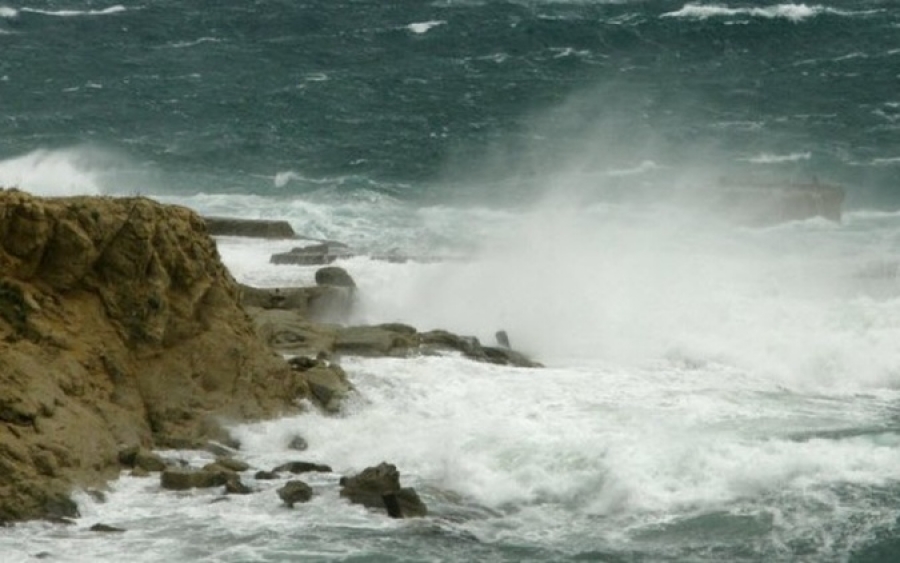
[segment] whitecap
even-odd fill
[[[876,166],[889,166],[900,165],[900,156],[895,157],[881,158],[876,158],[871,161],[871,165]]]
[[[104,9],[96,10],[44,10],[32,8],[22,8],[21,11],[49,16],[58,17],[96,16],[101,15],[109,15],[123,12],[128,9],[121,5],[115,5]]]
[[[701,20],[717,17],[725,17],[746,16],[773,19],[779,18],[797,22],[822,14],[827,14],[844,16],[869,14],[872,12],[849,12],[826,7],[820,5],[792,4],[781,4],[763,7],[749,7],[733,8],[719,4],[705,5],[690,3],[684,5],[681,9],[671,12],[663,13],[661,17],[681,18]]]
[[[293,171],[289,170],[276,173],[273,179],[274,186],[277,188],[282,188],[288,183],[293,180],[303,179],[303,176]]]
[[[794,152],[796,153],[784,154],[761,153],[755,156],[744,159],[739,159],[756,164],[773,164],[808,160],[812,157],[810,152]]]
[[[423,34],[435,27],[441,26],[446,24],[446,21],[440,20],[429,21],[416,23],[412,23],[406,26],[411,32],[418,34]]]
[[[218,43],[222,41],[218,38],[212,37],[202,37],[192,41],[182,41],[170,43],[165,47],[174,48],[186,48],[196,46],[205,43]]]
[[[606,173],[607,176],[614,177],[630,176],[640,174],[657,169],[658,165],[654,161],[648,160],[644,160],[638,165],[632,168],[608,170]]]
[[[18,10],[7,6],[0,6],[0,18],[12,19],[18,16]]]

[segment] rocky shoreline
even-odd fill
[[[295,414],[307,403],[326,412],[339,412],[342,400],[355,390],[338,363],[341,355],[399,356],[453,352],[478,361],[527,367],[540,365],[505,346],[483,346],[475,339],[440,331],[420,332],[407,325],[345,326],[355,298],[355,283],[341,268],[320,269],[314,287],[262,289],[239,285],[223,265],[212,235],[254,236],[243,221],[220,220],[215,228],[191,210],[142,198],[78,197],[42,198],[14,189],[0,190],[0,475],[0,524],[38,518],[57,519],[77,517],[77,507],[69,495],[74,488],[97,487],[128,469],[138,472],[160,471],[161,487],[208,477],[230,495],[250,491],[236,477],[235,443],[227,433],[228,424]],[[425,514],[413,500],[415,493],[400,487],[397,469],[385,463],[343,480],[342,497],[384,510],[391,516]],[[154,449],[210,449],[220,454],[219,467],[188,471],[161,465],[152,453]],[[282,499],[287,505],[299,502],[304,486],[285,483]],[[263,236],[284,236],[283,226],[265,225]],[[238,223],[241,233],[227,230]]]

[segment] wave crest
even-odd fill
[[[703,20],[715,17],[725,17],[746,16],[770,19],[785,19],[796,22],[808,19],[823,14],[847,16],[859,14],[816,5],[796,4],[780,4],[762,7],[749,7],[733,8],[719,4],[706,5],[690,3],[685,5],[679,10],[662,14],[661,17],[681,18]]]
[[[49,16],[58,17],[96,16],[101,15],[108,15],[120,13],[128,9],[122,5],[115,5],[104,9],[96,10],[45,10],[30,8],[22,8],[21,11]]]

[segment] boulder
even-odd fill
[[[235,236],[274,239],[285,239],[296,238],[296,234],[291,226],[286,220],[243,219],[224,217],[204,217],[209,234],[215,236]]]
[[[341,478],[340,483],[341,487],[340,496],[346,498],[351,502],[375,509],[383,509],[392,517],[419,517],[427,515],[427,507],[418,496],[414,489],[401,487],[399,480],[399,472],[394,465],[383,462],[377,466],[367,468],[357,475]]]
[[[346,270],[340,267],[334,266],[328,266],[317,270],[315,274],[315,281],[318,286],[332,286],[348,288],[356,288],[356,283]]]
[[[215,464],[228,470],[236,472],[241,472],[250,469],[250,465],[244,461],[228,457],[218,457],[215,462]]]
[[[327,412],[334,413],[339,411],[344,400],[348,398],[355,390],[347,378],[346,374],[338,364],[331,364],[327,366],[319,366],[297,373],[297,377],[302,380],[304,386],[309,389],[312,399]]]
[[[260,470],[255,473],[254,479],[259,480],[274,480],[279,478],[278,472]]]
[[[299,480],[289,480],[284,486],[277,489],[277,494],[289,508],[293,508],[295,503],[304,503],[309,501],[312,497],[312,490],[310,486],[304,482]]]
[[[308,388],[258,336],[254,324],[239,303],[239,288],[222,263],[204,220],[192,211],[138,197],[121,198],[99,197],[39,198],[18,190],[1,190],[0,195],[0,475],[0,521],[53,516],[73,486],[92,487],[118,474],[121,444],[139,444],[151,449],[165,443],[196,443],[211,438],[218,420],[252,420],[296,411],[296,399],[308,396]]]
[[[233,473],[227,471],[212,469],[205,469],[199,470],[180,468],[171,468],[162,472],[160,482],[162,489],[175,490],[187,490],[193,488],[208,488],[221,486],[226,484],[232,477]]]
[[[298,474],[308,472],[330,472],[332,471],[331,467],[327,465],[301,461],[293,461],[280,465],[272,470],[274,473],[281,472],[289,472],[294,474]]]

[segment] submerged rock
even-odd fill
[[[122,533],[126,531],[125,529],[116,527],[101,523],[98,523],[91,526],[89,530],[94,532],[109,533]]]
[[[286,448],[299,451],[304,451],[308,449],[309,445],[306,439],[301,436],[292,436]]]

